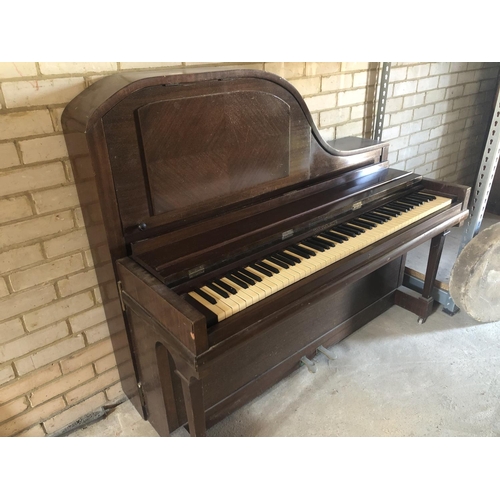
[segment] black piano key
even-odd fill
[[[337,226],[333,228],[332,229],[337,232],[345,235],[351,237],[356,237],[357,235],[357,233],[348,229],[345,229],[338,226]]]
[[[296,265],[296,263],[300,263],[300,259],[297,258],[293,256],[284,254],[283,252],[276,252],[273,256],[278,259],[292,266]]]
[[[287,254],[284,252],[277,252],[276,254],[283,258],[288,259],[296,264],[301,262],[301,259],[293,255]]]
[[[407,196],[408,197],[403,198],[402,201],[408,202],[418,206],[423,205],[424,201],[419,199],[411,198]]]
[[[229,294],[225,291],[213,283],[208,283],[204,286],[207,286],[211,290],[220,296],[224,298],[229,298]]]
[[[379,210],[378,209],[376,210],[372,210],[374,211],[370,212],[370,215],[375,215],[379,217],[385,217],[386,222],[387,221],[392,219],[392,215],[390,214],[385,214]]]
[[[415,194],[410,194],[406,196],[406,198],[421,202],[425,203],[426,201],[427,203],[427,199],[422,197]]]
[[[225,278],[231,281],[242,288],[246,289],[247,287],[248,289],[248,284],[234,276],[233,274],[228,274],[224,276],[226,277]]]
[[[313,237],[313,240],[317,243],[319,243],[323,245],[324,246],[325,244],[328,248],[329,249],[334,247],[335,245],[336,244],[332,242],[334,241],[327,240],[329,241],[325,241],[323,238],[319,238],[319,233],[318,235]]]
[[[312,249],[308,249],[300,246],[296,244],[294,244],[289,247],[292,248],[293,248],[298,250],[310,256],[315,256],[316,254]]]
[[[262,280],[263,279],[259,276],[251,272],[246,269],[241,268],[237,270],[239,271],[239,272],[251,278],[255,281],[257,282],[261,282]]]
[[[237,293],[236,289],[235,289],[229,285],[218,279],[215,279],[214,282],[216,285],[230,293],[234,295],[235,294]]]
[[[384,210],[383,208],[380,208],[375,210],[372,212],[376,215],[385,216],[389,218],[389,221],[393,216],[394,218],[395,214]]]
[[[268,277],[272,277],[272,273],[265,269],[261,267],[256,264],[252,264],[248,266],[255,270]]]
[[[399,202],[402,206],[403,205],[410,207],[412,209],[419,205],[419,203],[413,202],[404,198],[400,198],[402,199],[398,199],[398,204]]]
[[[350,223],[341,224],[341,227],[345,227],[347,229],[353,230],[359,234],[364,233],[365,231],[365,230],[359,227],[356,227],[354,226]]]
[[[393,212],[396,216],[398,216],[402,214],[402,211],[394,208],[389,207],[386,205],[382,206],[384,207],[380,207],[380,208],[389,212]]]
[[[299,247],[296,248],[295,246],[291,246],[286,249],[289,252],[304,258],[307,259],[308,259],[312,256],[309,254],[305,252],[307,251],[303,251],[303,249]]]
[[[323,232],[319,234],[321,235],[320,236],[333,242],[338,243],[340,244],[344,242],[344,240],[331,234],[332,233]]]
[[[252,279],[239,272],[240,271],[236,270],[231,273],[232,274],[239,279],[250,285],[255,285],[255,281]]]
[[[396,202],[392,202],[385,205],[389,208],[393,208],[392,209],[398,210],[401,212],[408,212],[410,209],[410,207],[406,206],[403,204],[399,204]]]
[[[315,243],[308,240],[305,240],[300,243],[304,248],[304,246],[310,248],[319,252],[324,252],[325,250],[325,248],[324,248],[319,245],[315,244]]]
[[[363,214],[363,215],[359,217],[364,220],[365,219],[369,221],[373,222],[377,224],[382,224],[387,221],[387,218],[383,218],[370,213]]]
[[[192,290],[206,300],[208,302],[215,305],[217,303],[216,299],[211,296],[203,291],[203,290],[197,288],[197,289]]]
[[[329,242],[319,239],[316,237],[312,237],[307,240],[318,245],[326,250],[328,250],[331,248],[331,244]]]
[[[372,227],[367,224],[365,225],[364,226],[363,222],[355,222],[351,220],[350,219],[349,224],[347,224],[348,229],[349,228],[351,228],[355,229],[361,233],[367,232],[366,231],[367,229],[371,229]]]
[[[416,205],[411,205],[408,203],[403,202],[399,200],[398,200],[394,202],[393,202],[395,206],[403,208],[407,210],[408,211],[412,210],[415,206]]]
[[[356,226],[364,228],[370,230],[377,226],[375,224],[371,222],[363,221],[359,219],[354,219],[350,221],[351,226],[352,225],[356,225]]]
[[[343,241],[348,241],[349,239],[346,235],[336,232],[335,233],[333,228],[326,231],[326,232],[337,238],[339,238]]]
[[[375,211],[383,214],[396,217],[402,214],[400,212],[393,209],[387,208],[386,206],[376,209]]]
[[[436,199],[436,197],[435,196],[423,193],[413,193],[409,196],[412,196],[416,198],[420,198],[424,200],[425,201],[431,201]]]
[[[290,266],[287,264],[271,256],[267,257],[266,259],[269,261],[284,269],[288,269]]]
[[[262,267],[263,267],[274,274],[279,274],[279,269],[269,264],[265,263],[261,261],[258,261],[257,264]]]

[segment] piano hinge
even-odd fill
[[[117,281],[117,285],[119,298],[122,310],[123,311],[125,312],[125,305],[123,300],[122,291],[123,291],[122,287],[122,283],[121,281]]]
[[[188,273],[189,278],[192,278],[200,275],[204,273],[205,272],[205,268],[203,264],[199,266],[189,270]]]
[[[143,390],[142,383],[140,382],[137,383],[138,392],[142,408],[146,408],[144,392]]]

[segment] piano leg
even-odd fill
[[[438,269],[443,249],[446,236],[450,231],[445,231],[432,238],[425,276],[424,284],[421,296],[417,298],[399,290],[396,291],[395,298],[395,304],[412,312],[419,316],[419,323],[424,323],[431,313],[434,300],[432,296],[432,292]]]
[[[175,372],[181,381],[187,416],[190,435],[201,437],[206,436],[206,425],[203,398],[202,385],[201,381],[193,377],[187,378],[180,372],[177,369]]]
[[[436,277],[444,245],[445,238],[449,231],[446,231],[432,238],[431,243],[425,278],[422,294],[422,298],[429,299],[431,298],[432,291]]]

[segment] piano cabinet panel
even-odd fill
[[[243,343],[226,355],[217,359],[205,367],[207,374],[204,380],[204,397],[208,408],[224,398],[228,393],[232,393],[286,359],[294,355],[320,338],[326,335],[341,324],[353,317],[383,297],[393,292],[400,284],[400,275],[402,259],[400,258],[349,285],[340,289],[334,284],[312,299],[306,295],[301,301],[296,302],[293,308],[288,310],[286,316],[279,316],[277,320],[247,342]],[[223,386],[220,381],[226,379]],[[224,377],[229,373],[232,377]]]
[[[129,297],[138,303],[149,314],[156,318],[168,334],[170,341],[176,343],[188,358],[194,354],[200,353],[207,349],[208,341],[205,317],[154,277],[129,258],[124,258],[116,262],[116,266],[119,282],[120,299]]]
[[[149,420],[160,435],[167,435],[178,427],[187,423],[189,410],[193,410],[193,404],[205,409],[203,420],[209,427],[269,388],[285,376],[299,367],[301,356],[314,356],[319,345],[328,346],[338,342],[387,309],[394,303],[394,292],[402,283],[405,255],[344,287],[332,286],[315,295],[313,299],[305,297],[292,309],[288,309],[284,316],[277,314],[276,320],[247,340],[229,348],[203,365],[199,356],[189,361],[176,347],[174,342],[167,345],[165,341],[171,334],[130,297],[125,297],[125,302],[132,341],[135,347],[138,375],[144,397],[145,410]],[[194,392],[190,404],[186,405],[182,380],[201,383],[201,395]],[[199,430],[201,416],[199,411],[190,418],[197,418]]]

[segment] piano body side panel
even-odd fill
[[[428,190],[434,192],[443,196],[454,197],[462,203],[462,210],[467,210],[471,192],[471,188],[468,186],[423,178],[422,183],[423,187]]]
[[[174,349],[165,347],[163,340],[168,333],[148,314],[134,301],[125,298],[124,301],[129,332],[137,365],[136,369],[144,418],[151,423],[160,436],[167,436],[178,427],[179,418],[185,419],[186,413],[182,411],[182,405],[176,404],[173,396],[175,392],[179,394],[181,390],[179,381],[175,378],[173,372],[175,365],[170,354]],[[174,393],[174,386],[176,382],[178,386]]]
[[[126,256],[125,240],[122,233],[120,216],[116,197],[108,195],[115,190],[101,121],[97,121],[89,130],[85,131],[77,119],[70,113],[66,113],[65,122],[65,139],[75,178],[77,190],[90,248],[95,263],[100,261],[99,251],[103,243],[107,243],[110,253],[116,279],[116,260]],[[131,345],[131,338],[127,327],[126,332],[128,345],[124,347],[121,335],[111,335],[114,352],[117,353],[117,366],[123,391],[140,414],[144,415],[137,383],[136,373],[130,373],[136,370],[136,358]],[[97,281],[100,287],[111,280],[106,266],[95,266]],[[105,301],[103,306],[106,317],[111,321],[116,320],[113,302]],[[100,202],[100,215],[91,209],[95,203],[94,198],[88,192],[97,189]],[[106,294],[101,290],[103,297]]]
[[[121,296],[127,296],[134,301],[156,320],[169,334],[168,338],[177,344],[184,352],[188,360],[193,356],[204,352],[208,347],[208,340],[205,317],[149,273],[129,258],[125,258],[117,262],[117,271],[121,286]]]

